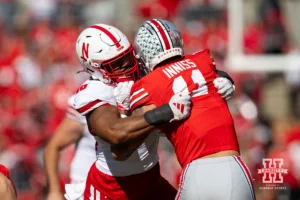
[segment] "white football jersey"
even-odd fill
[[[110,144],[106,142],[99,137],[95,136],[96,142],[96,157],[97,155],[96,167],[102,172],[108,175],[117,176],[127,176],[141,173],[146,171],[152,168],[158,161],[158,156],[157,149],[159,138],[158,134],[152,132],[145,140],[143,144],[125,161],[119,161],[115,160],[112,156],[111,148]],[[116,102],[114,98],[113,93],[114,86],[106,84],[100,81],[90,79],[85,82],[78,90],[76,94],[73,99],[73,105],[77,111],[83,115],[87,114],[93,110],[101,106],[109,104],[116,106]]]
[[[86,180],[89,170],[92,164],[96,161],[95,146],[95,142],[96,142],[94,138],[89,132],[86,121],[85,117],[81,115],[75,109],[72,104],[74,96],[71,96],[68,101],[69,107],[68,106],[66,117],[82,124],[85,126],[83,135],[82,136],[76,145],[76,148],[74,156],[71,163],[70,170],[70,174],[71,182],[74,183],[78,183]]]

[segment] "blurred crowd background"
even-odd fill
[[[268,73],[262,72],[256,73],[231,71],[225,63],[228,45],[227,0],[0,0],[0,163],[5,165],[10,169],[12,178],[17,187],[19,200],[44,199],[47,189],[42,156],[45,145],[64,116],[68,98],[77,88],[87,76],[76,73],[80,68],[75,52],[75,40],[82,29],[94,23],[106,23],[118,27],[132,40],[135,32],[145,19],[162,18],[172,20],[182,33],[186,53],[191,53],[209,47],[218,68],[227,71],[235,80],[236,92],[234,98],[228,102],[233,116],[240,144],[241,152],[253,175],[258,200],[271,200],[300,199],[300,63],[297,70]],[[246,26],[244,28],[244,52],[248,54],[299,54],[300,18],[300,0],[243,0]],[[284,168],[288,169],[288,174],[284,176],[285,190],[264,190],[259,188],[263,185],[256,169],[262,168],[262,158],[284,158]],[[161,173],[176,187],[181,170],[170,143],[164,137],[160,143],[160,161],[162,166]],[[63,152],[60,168],[62,184],[68,181],[68,168],[73,152],[73,148],[69,148]]]

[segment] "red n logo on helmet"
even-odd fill
[[[87,59],[89,54],[88,50],[89,52],[89,42],[86,46],[86,43],[83,43],[82,46],[82,54],[81,58],[85,61],[87,61]]]

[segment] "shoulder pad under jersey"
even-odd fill
[[[87,80],[87,81],[82,84],[82,85],[77,91],[73,98],[72,103],[74,107],[81,115],[85,115],[92,111],[93,110],[103,105],[109,104],[114,105],[116,105],[115,99],[113,95],[113,90],[114,86],[108,85],[100,81],[96,80]]]

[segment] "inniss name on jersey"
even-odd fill
[[[189,69],[197,67],[195,66],[197,65],[193,62],[189,60],[191,59],[187,59],[185,60],[179,61],[170,65],[164,69],[162,71],[166,74],[168,78],[171,78],[181,72]]]

